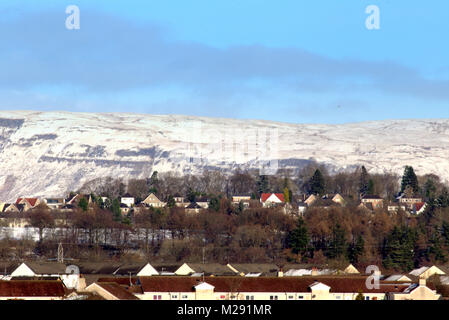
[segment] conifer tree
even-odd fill
[[[287,243],[290,248],[291,248],[293,253],[298,254],[304,255],[308,249],[309,239],[308,231],[304,221],[301,217],[298,220],[298,222],[297,227],[290,232],[287,237]]]
[[[312,194],[316,194],[320,195],[324,194],[325,188],[325,181],[323,176],[320,170],[318,168],[310,180],[309,184],[310,186],[310,193]]]
[[[290,197],[290,193],[288,187],[285,187],[283,192],[284,196],[284,199],[286,203],[290,203],[291,202]]]
[[[366,169],[363,165],[361,168],[360,181],[359,186],[359,190],[360,194],[364,195],[368,193],[367,191],[368,189],[368,174]]]
[[[414,167],[408,166],[406,166],[404,172],[402,179],[401,186],[401,192],[403,192],[408,188],[406,187],[410,187],[413,192],[416,193],[419,191],[418,180],[413,168]]]

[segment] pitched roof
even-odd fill
[[[39,275],[50,274],[65,274],[66,272],[66,265],[61,263],[53,262],[37,262],[34,261],[30,262],[25,262],[25,263],[34,273]]]
[[[104,274],[111,275],[117,270],[120,268],[120,264],[118,263],[104,262],[81,262],[76,265],[80,268],[79,269],[81,274],[99,274],[97,275]]]
[[[197,273],[203,273],[207,275],[234,275],[235,273],[226,266],[221,264],[215,263],[209,263],[205,264],[197,263],[187,263],[187,265]]]
[[[376,195],[365,195],[361,198],[364,199],[382,199],[380,196]]]
[[[261,201],[263,202],[267,201],[267,200],[270,196],[274,194],[280,201],[285,202],[284,198],[284,194],[280,193],[262,193],[261,196]]]
[[[95,284],[99,286],[110,293],[114,296],[118,298],[120,300],[141,300],[137,298],[137,297],[122,286],[115,282],[96,282]]]
[[[415,207],[416,211],[420,211],[422,207],[427,203],[424,202],[419,202],[415,204]]]
[[[240,273],[241,272],[245,274],[254,273],[261,273],[265,275],[272,275],[276,274],[279,270],[279,267],[275,264],[267,264],[269,263],[261,264],[238,264],[230,263],[229,265],[233,267],[235,269]]]
[[[215,287],[215,292],[310,292],[310,286],[318,282],[330,287],[330,292],[347,293],[356,293],[361,290],[365,293],[373,293],[402,292],[409,287],[409,284],[401,284],[381,281],[379,289],[367,289],[366,284],[367,277],[361,276],[342,277],[310,276],[304,276],[302,277],[285,277],[281,278],[277,277],[208,277],[203,280],[205,282]],[[194,292],[194,287],[201,282],[204,278],[188,277],[168,277],[161,276],[157,277],[140,277],[140,282],[144,292]]]
[[[27,201],[33,208],[35,206],[37,201],[38,201],[38,198],[19,198],[16,200],[16,204],[19,204],[23,200]]]
[[[0,281],[0,296],[3,297],[63,297],[65,294],[63,283],[60,281],[41,281],[31,280],[33,281],[25,280],[12,280],[8,281]]]
[[[197,202],[192,202],[185,208],[188,209],[203,209],[203,207],[199,206]]]

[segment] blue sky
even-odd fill
[[[313,1],[291,0],[192,0],[140,1],[134,0],[44,1],[17,1],[1,0],[0,5],[0,110],[61,110],[87,112],[133,112],[155,114],[176,114],[251,119],[261,119],[299,123],[340,123],[373,120],[423,118],[449,118],[449,2],[445,0],[425,2],[398,0],[319,0]],[[81,30],[65,29],[66,6],[73,4],[81,9]],[[377,5],[380,10],[380,30],[368,30],[365,26],[367,5]]]

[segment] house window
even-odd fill
[[[153,298],[153,300],[161,300],[161,295],[154,295]]]
[[[188,296],[186,295],[182,295],[182,299],[186,300],[187,298],[188,300]]]
[[[341,296],[336,296],[336,299],[339,300],[341,299]]]
[[[225,299],[225,295],[221,295],[220,298],[221,299]]]
[[[254,296],[252,295],[253,296],[246,295],[245,299],[248,300],[254,300]]]
[[[298,296],[298,300],[303,300],[304,298],[304,296]]]
[[[278,296],[277,295],[275,296],[270,296],[270,300],[278,300]]]
[[[289,295],[288,298],[289,300],[293,300],[294,298],[294,296],[293,295]]]
[[[179,297],[176,295],[172,295],[172,299],[177,299]]]
[[[366,295],[365,300],[370,300],[370,298],[371,297],[367,296]]]

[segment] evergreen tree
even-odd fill
[[[332,259],[339,258],[346,254],[347,253],[348,245],[346,238],[346,231],[337,223],[334,227],[332,231],[332,238],[329,244],[328,250],[327,252],[327,256]]]
[[[257,190],[260,196],[263,193],[268,193],[269,191],[269,187],[268,176],[266,175],[259,175],[257,183]]]
[[[78,205],[85,213],[88,209],[88,202],[84,197],[82,198],[81,198],[78,204]]]
[[[360,178],[359,189],[359,193],[363,195],[368,194],[368,174],[366,169],[363,165],[361,168]]]
[[[391,233],[387,237],[384,242],[383,250],[384,256],[383,264],[386,268],[399,269],[404,271],[408,271],[414,267],[414,250],[416,239],[416,232],[406,226],[399,227],[395,226]]]
[[[187,191],[187,199],[191,202],[195,202],[197,194],[190,186]]]
[[[374,182],[371,178],[368,182],[367,190],[367,194],[371,194],[370,195],[374,194]]]
[[[121,210],[120,206],[120,202],[117,198],[113,200],[110,208],[113,214],[113,216],[114,220],[119,222],[120,221],[122,220]]]
[[[102,198],[102,197],[99,196],[96,200],[97,205],[102,209],[106,208],[105,207],[105,204]]]
[[[362,256],[364,252],[364,246],[365,244],[362,236],[360,235],[359,235],[356,240],[356,241],[351,244],[348,251],[348,257],[350,262],[353,263],[357,263],[361,255]]]
[[[444,221],[442,225],[442,229],[441,234],[443,239],[442,240],[446,243],[444,244],[449,245],[449,223],[445,221]]]
[[[212,197],[209,202],[209,207],[210,209],[216,211],[217,213],[220,209],[220,199],[216,197]]]
[[[359,291],[355,299],[356,300],[365,300],[365,298],[363,294],[362,290],[359,290]]]
[[[443,188],[437,200],[437,206],[444,208],[448,207],[449,205],[449,195],[448,191],[446,187],[443,187]]]
[[[406,166],[404,172],[402,179],[401,186],[401,192],[403,192],[408,188],[409,186],[414,193],[418,193],[419,189],[417,176],[414,172],[414,168],[410,166]]]
[[[287,237],[287,243],[289,248],[291,248],[293,253],[298,254],[304,255],[307,251],[309,242],[309,237],[307,228],[303,219],[299,217],[297,227],[290,232]]]
[[[290,193],[288,187],[285,187],[284,190],[284,199],[286,203],[290,203],[291,201],[290,197]]]
[[[428,178],[425,183],[424,187],[426,200],[434,199],[435,198],[436,188],[434,181],[432,179]]]
[[[445,252],[442,247],[442,240],[440,235],[438,231],[436,229],[429,240],[430,244],[428,248],[428,259],[432,259],[436,262],[439,262],[444,263],[447,261],[447,257]]]
[[[167,207],[172,208],[176,206],[176,203],[174,198],[171,194],[168,198],[167,203]]]
[[[320,195],[324,194],[325,188],[325,181],[323,176],[320,170],[318,169],[317,169],[312,177],[309,182],[310,190],[309,190],[311,194],[316,194]]]
[[[159,183],[158,176],[158,172],[156,171],[154,171],[149,181],[149,192],[152,193],[157,194],[158,192],[158,187]]]

